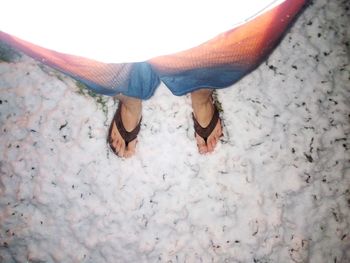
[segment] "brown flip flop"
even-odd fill
[[[194,129],[197,134],[204,139],[205,143],[207,143],[207,140],[210,135],[213,131],[216,126],[217,122],[220,120],[219,111],[216,105],[214,103],[214,113],[212,118],[210,122],[207,127],[202,127],[198,122],[195,117],[193,113],[192,112],[192,116],[194,123]]]
[[[122,122],[121,115],[121,103],[119,103],[118,108],[116,112],[110,125],[107,140],[108,143],[113,152],[117,155],[116,149],[115,148],[112,143],[113,141],[111,137],[111,136],[113,125],[114,122],[121,136],[125,142],[125,146],[127,147],[130,142],[137,138],[137,136],[140,130],[142,118],[140,120],[136,127],[131,131],[129,132],[126,130]]]

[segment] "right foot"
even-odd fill
[[[202,137],[196,132],[195,135],[197,143],[198,150],[200,154],[204,154],[208,153],[213,152],[219,140],[222,135],[222,129],[221,122],[220,118],[219,118],[214,128],[206,140]],[[211,98],[204,103],[200,104],[196,104],[193,108],[194,116],[197,121],[201,127],[206,128],[210,123],[213,117],[215,109],[215,105],[213,103]]]

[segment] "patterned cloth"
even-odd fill
[[[196,47],[178,53],[156,57],[144,62],[130,63],[104,63],[81,57],[61,53],[41,47],[15,37],[4,32],[0,31],[0,40],[8,44],[39,61],[60,71],[82,82],[95,92],[106,95],[114,96],[120,93],[129,96],[145,99],[150,98],[162,80],[174,95],[182,95],[201,88],[222,88],[230,86],[255,68],[270,54],[303,6],[307,0],[287,0],[279,5],[255,18]]]

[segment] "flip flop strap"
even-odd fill
[[[126,145],[130,142],[134,140],[137,136],[140,130],[141,122],[142,118],[138,124],[132,131],[128,132],[125,128],[122,122],[121,113],[121,106],[119,106],[116,113],[114,117],[114,121],[117,128],[121,136],[124,140],[126,144]]]
[[[219,119],[219,112],[216,106],[214,104],[214,113],[212,118],[208,126],[206,127],[202,127],[198,122],[195,117],[193,113],[192,114],[193,119],[194,123],[194,128],[196,133],[206,141],[214,129]]]

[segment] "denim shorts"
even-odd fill
[[[4,32],[0,31],[0,40],[37,60],[62,72],[84,83],[89,88],[97,93],[112,96],[121,94],[142,99],[149,99],[162,81],[174,95],[180,96],[193,91],[204,88],[218,89],[230,86],[257,67],[271,52],[282,38],[284,34],[307,1],[303,0],[286,0],[281,4],[243,24],[223,33],[196,47],[173,54],[156,57],[147,61],[132,63],[104,63],[81,57],[56,52],[33,44],[15,37]]]

